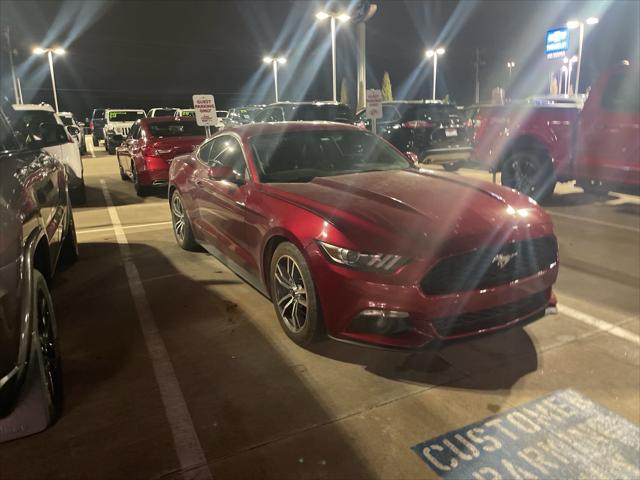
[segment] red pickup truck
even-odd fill
[[[519,190],[537,200],[543,200],[552,194],[556,183],[574,180],[586,191],[640,193],[640,93],[638,65],[631,66],[626,62],[603,74],[593,87],[582,108],[579,101],[514,103],[488,110],[476,127],[471,159],[482,164],[494,172],[501,172],[502,185]]]

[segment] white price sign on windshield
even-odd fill
[[[215,103],[213,95],[201,94],[197,95],[193,95],[193,106],[195,111],[196,123],[200,126],[215,126],[218,122]]]

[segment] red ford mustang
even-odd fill
[[[293,341],[304,346],[326,332],[335,339],[389,347],[418,348],[434,340],[453,339],[491,331],[540,316],[555,299],[551,290],[558,273],[557,246],[550,218],[534,201],[512,190],[450,174],[417,170],[403,155],[379,137],[355,127],[329,122],[287,122],[275,124],[253,124],[222,131],[190,154],[175,158],[170,169],[169,198],[175,237],[182,248],[191,249],[200,244],[272,300],[282,328]]]
[[[138,120],[132,127],[126,139],[116,150],[121,178],[125,180],[132,179],[137,195],[142,196],[146,195],[151,187],[166,186],[168,181],[170,163],[175,156],[190,152],[206,139],[204,127],[199,127],[194,117],[152,117]]]

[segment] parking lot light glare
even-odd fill
[[[431,49],[426,51],[426,57],[429,58],[433,57],[435,53],[433,49],[432,51]]]
[[[580,22],[576,20],[571,20],[566,23],[567,28],[572,29],[578,28],[580,24]]]
[[[63,55],[67,52],[62,48],[58,47],[53,50],[54,53],[59,55]]]
[[[445,49],[443,48],[438,48],[436,51],[437,54],[439,55],[443,55],[445,53]]]
[[[40,47],[36,47],[33,49],[33,53],[37,55],[43,54],[46,51],[42,48]]]
[[[330,17],[331,16],[327,13],[323,11],[321,11],[317,13],[315,15],[318,20],[324,20]]]
[[[345,22],[349,21],[351,17],[348,14],[344,13],[337,16],[338,20],[344,23]]]
[[[273,60],[273,58],[269,56],[265,56],[264,58],[263,56],[263,62],[266,63],[271,63]]]
[[[586,23],[589,25],[594,25],[598,23],[599,21],[599,19],[595,17],[590,17],[586,19]]]
[[[287,61],[288,60],[284,57],[278,57],[277,60],[277,62],[281,64],[285,64]]]

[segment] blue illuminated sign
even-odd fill
[[[555,57],[556,56],[562,56],[569,48],[569,30],[565,27],[548,30],[546,34],[546,44],[545,53],[549,56]]]

